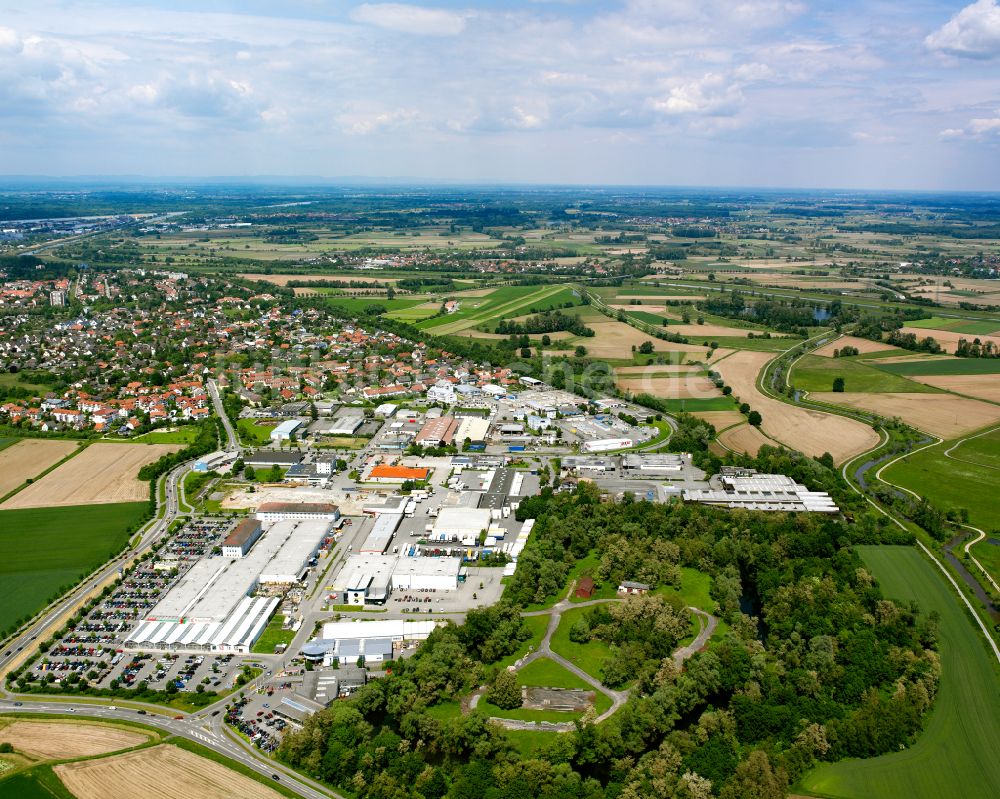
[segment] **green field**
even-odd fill
[[[1000,331],[1000,322],[987,320],[969,320],[938,317],[933,318],[907,322],[906,326],[914,328],[934,330],[950,331],[974,335],[988,335]]]
[[[367,309],[373,306],[379,306],[385,308],[388,312],[405,310],[426,302],[428,298],[399,299],[395,298],[390,300],[384,297],[331,297],[327,299],[327,304],[337,307],[356,315],[363,315]]]
[[[48,765],[42,765],[15,774],[7,779],[0,781],[0,799],[75,799],[74,795],[66,788]]]
[[[997,535],[989,536],[970,548],[970,552],[994,580],[1000,584],[1000,546],[989,541],[998,540]],[[969,570],[975,574],[978,571],[973,564],[968,564]],[[976,574],[978,579],[982,574]]]
[[[852,760],[821,766],[802,778],[801,790],[821,796],[854,799],[942,799],[946,797],[994,797],[1000,795],[1000,760],[995,753],[1000,734],[1000,696],[997,663],[942,576],[914,547],[858,547],[867,568],[873,573],[887,596],[905,602],[916,601],[923,613],[940,613],[939,644],[942,672],[938,694],[922,735],[908,750],[862,761]]]
[[[277,425],[276,423],[256,424],[254,420],[250,419],[239,419],[237,425],[238,433],[243,442],[250,445],[265,445],[270,443],[270,434]]]
[[[507,286],[499,288],[484,297],[471,297],[462,299],[460,309],[454,313],[417,323],[418,327],[436,335],[454,334],[469,328],[494,322],[500,319],[508,319],[529,313],[531,309],[542,310],[573,300],[572,291],[566,287],[557,284],[538,286]]]
[[[563,657],[595,678],[600,679],[603,662],[611,656],[611,649],[609,645],[599,640],[594,640],[581,644],[571,641],[569,637],[570,629],[577,620],[588,612],[589,608],[585,607],[578,607],[563,611],[559,626],[553,635],[551,641],[552,650]]]
[[[877,365],[880,370],[898,375],[959,375],[996,374],[1000,373],[1000,359],[972,358],[944,358],[940,359],[926,358],[901,362]]]
[[[21,439],[14,437],[6,438],[0,437],[0,451],[16,443]]]
[[[931,393],[941,393],[940,390],[873,367],[851,358],[840,358],[834,359],[812,355],[806,355],[797,362],[792,372],[791,381],[796,388],[812,392],[831,392],[833,380],[841,376],[845,382],[845,391],[867,393],[914,393],[918,392]]]
[[[790,337],[775,337],[768,339],[760,337],[748,338],[737,336],[733,337],[703,336],[689,334],[685,336],[691,344],[700,344],[704,341],[716,342],[720,348],[775,352],[787,350],[804,340]],[[734,326],[732,320],[724,320],[728,326]]]
[[[573,689],[595,692],[594,708],[599,714],[611,707],[611,699],[591,686],[558,663],[548,658],[539,658],[518,671],[517,678],[522,686]],[[570,721],[581,716],[582,713],[554,710],[516,709],[510,710],[502,709],[488,702],[485,697],[477,704],[477,711],[492,716],[528,721]]]
[[[139,443],[166,444],[173,444],[177,443],[184,444],[190,443],[194,441],[198,434],[198,427],[191,425],[187,425],[168,431],[155,430],[132,439],[132,441]]]
[[[731,396],[722,396],[718,397],[681,399],[660,399],[668,412],[693,412],[734,410],[738,407]]]
[[[955,450],[952,454],[964,460],[946,457],[944,453],[954,442],[946,442],[910,456],[886,469],[882,474],[885,480],[902,486],[929,500],[944,511],[962,508],[968,509],[970,524],[987,529],[997,526],[996,520],[1000,511],[1000,493],[995,489],[1000,475],[995,468],[975,463],[966,462],[965,444]],[[977,457],[973,451],[973,461]]]
[[[1000,469],[1000,427],[987,433],[966,440],[951,452],[952,457],[966,461],[971,461],[984,466]],[[1000,478],[1000,473],[995,477]]]
[[[669,324],[682,324],[675,320],[671,320],[667,319],[661,315],[641,310],[629,310],[624,312],[627,317],[648,324],[658,327],[662,327],[665,320]]]
[[[281,644],[290,645],[296,633],[292,630],[285,630],[282,626],[285,620],[283,614],[278,613],[271,620],[259,638],[253,646],[251,652],[259,654],[274,654],[276,645]]]
[[[49,602],[60,587],[71,585],[117,553],[128,542],[127,528],[139,522],[147,508],[147,503],[134,503],[9,510],[0,511],[0,631],[23,617],[32,615]]]

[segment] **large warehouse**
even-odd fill
[[[329,663],[336,659],[342,664],[351,663],[361,656],[368,662],[380,662],[391,658],[401,650],[427,639],[435,628],[446,622],[440,621],[377,620],[367,621],[334,622],[323,624],[323,637],[309,641],[300,652],[305,659],[315,662],[321,661]]]
[[[403,512],[394,513],[385,512],[379,514],[376,518],[372,529],[361,546],[359,552],[363,554],[375,554],[380,555],[386,552],[403,518]]]
[[[409,557],[375,554],[359,554],[349,557],[334,580],[332,587],[332,595],[337,604],[363,605],[368,604],[384,604],[393,590],[405,590],[422,591],[431,590],[450,591],[457,590],[461,559],[454,557]]]
[[[157,650],[198,650],[246,652],[261,633],[280,602],[280,595],[304,578],[309,564],[329,530],[328,521],[277,522],[266,527],[254,546],[243,557],[210,556],[197,561],[145,616],[125,640],[128,647]]]
[[[326,521],[330,523],[338,520],[340,516],[338,505],[328,503],[301,503],[279,502],[268,502],[260,505],[255,513],[256,518],[264,522],[297,521]]]
[[[429,538],[436,541],[458,541],[464,545],[471,546],[477,543],[481,532],[489,529],[491,518],[491,513],[489,509],[458,507],[442,507],[434,524],[432,533]]]

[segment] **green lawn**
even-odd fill
[[[1000,373],[1000,359],[972,358],[922,358],[902,362],[882,364],[876,367],[882,371],[898,375],[954,375],[993,374]]]
[[[666,319],[662,315],[640,310],[629,310],[624,312],[627,317],[659,327],[663,326],[665,320],[668,324],[682,324],[679,321]]]
[[[990,537],[998,541],[998,536],[992,535],[987,531],[989,538],[983,540],[970,548],[971,553],[996,582],[1000,583],[1000,546],[989,543]],[[982,574],[976,574],[977,570],[974,564],[969,563],[967,568],[980,579]]]
[[[586,607],[579,607],[567,610],[562,615],[559,626],[553,635],[551,642],[552,650],[597,679],[601,679],[601,672],[604,661],[611,657],[611,647],[599,639],[580,644],[571,641],[569,637],[570,630],[575,622],[590,610]]]
[[[372,306],[382,306],[389,312],[396,311],[402,311],[423,303],[427,301],[427,297],[404,299],[388,299],[384,297],[329,297],[327,301],[329,305],[343,309],[353,314],[363,315],[365,310]]]
[[[185,444],[193,442],[196,438],[198,434],[198,428],[193,425],[187,425],[168,431],[155,430],[132,439],[132,441],[140,443],[167,444]]]
[[[243,442],[252,445],[265,445],[270,443],[270,434],[277,425],[276,423],[260,424],[256,424],[254,420],[248,419],[239,419],[237,425],[239,435]]]
[[[806,355],[798,361],[792,373],[791,380],[796,388],[812,392],[831,392],[834,379],[841,377],[845,382],[845,391],[850,392],[877,393],[913,393],[917,392],[940,393],[940,390],[873,367],[852,358],[839,358],[835,359],[812,355]]]
[[[532,617],[525,617],[523,621],[525,625],[531,633],[531,637],[527,640],[522,642],[515,652],[499,661],[498,665],[502,668],[512,665],[518,660],[529,652],[529,647],[532,652],[537,649],[545,633],[549,619],[549,616],[534,616]]]
[[[147,502],[10,510],[0,511],[0,631],[23,617],[32,615],[49,602],[60,587],[69,586],[117,553],[128,540],[127,528],[137,523],[147,509]]]
[[[972,438],[966,440],[952,451],[952,456],[967,461],[973,461],[982,465],[989,466],[1000,469],[1000,428],[989,433]],[[999,474],[995,477],[1000,478]]]
[[[520,685],[555,688],[590,690],[590,685],[558,663],[548,658],[543,657],[538,659],[516,672]]]
[[[887,480],[905,487],[920,495],[926,497],[942,510],[968,508],[970,524],[987,529],[998,526],[996,520],[1000,511],[1000,493],[996,488],[1000,473],[994,468],[945,457],[944,452],[951,446],[951,442],[946,442],[910,456],[886,469],[881,475]],[[959,458],[966,458],[966,443],[952,453]],[[976,459],[978,455],[973,450],[972,459]]]
[[[994,797],[1000,795],[1000,760],[995,753],[1000,734],[1000,696],[997,663],[941,574],[913,547],[858,547],[867,568],[873,573],[887,596],[905,602],[916,601],[924,614],[936,611],[940,614],[940,650],[942,673],[939,691],[923,732],[915,744],[904,751],[866,760],[849,760],[818,767],[801,779],[802,790],[822,796],[852,799],[941,799],[948,797]]]
[[[290,645],[296,633],[292,630],[286,630],[282,628],[285,618],[283,614],[278,613],[271,620],[259,638],[252,647],[251,652],[259,654],[274,654],[276,645],[281,644]]]

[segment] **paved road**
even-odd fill
[[[226,452],[232,452],[239,453],[241,450],[239,439],[231,422],[225,411],[218,388],[214,379],[207,380],[207,388],[217,416],[221,420],[227,436]]]

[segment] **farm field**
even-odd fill
[[[468,328],[527,313],[532,307],[538,311],[573,300],[572,291],[562,284],[540,286],[508,286],[497,289],[483,297],[463,300],[458,311],[449,315],[419,322],[417,326],[435,335],[447,335],[456,333]]]
[[[708,398],[722,396],[719,390],[709,378],[699,374],[684,375],[663,377],[651,376],[630,376],[624,377],[616,376],[615,380],[616,384],[621,390],[636,393],[647,393],[657,397],[673,399]]]
[[[339,274],[320,274],[308,272],[304,272],[296,274],[278,274],[244,273],[238,274],[237,277],[250,280],[263,281],[284,287],[288,282],[301,280],[318,281],[326,280],[333,281],[348,281],[377,284],[384,283],[395,283],[402,278],[393,277],[367,276],[353,273]]]
[[[955,458],[975,462],[981,465],[990,466],[1000,469],[1000,429],[994,429],[988,432],[966,439],[951,451],[951,455]]]
[[[588,355],[593,358],[621,358],[629,356],[633,346],[638,348],[644,341],[651,341],[655,352],[690,352],[705,353],[706,347],[699,345],[674,343],[660,340],[625,323],[608,319],[607,321],[590,322],[586,324],[596,332],[594,337],[574,339],[572,343],[583,344],[587,349]]]
[[[52,770],[78,799],[188,799],[229,799],[235,795],[245,799],[278,799],[281,794],[220,764],[171,745],[166,744],[111,757],[57,765]]]
[[[944,393],[935,394],[919,393],[884,393],[880,394],[817,392],[810,395],[811,399],[830,404],[873,412],[888,418],[897,417],[919,430],[948,439],[955,438],[986,426],[1000,419],[1000,406]]]
[[[737,452],[755,456],[759,450],[761,446],[768,445],[774,446],[775,442],[767,437],[757,428],[748,424],[742,424],[724,431],[718,437],[718,441],[726,447]]]
[[[934,393],[937,389],[892,373],[882,371],[852,357],[832,359],[813,355],[806,355],[797,361],[791,376],[791,381],[796,388],[812,392],[828,392],[832,390],[832,382],[838,377],[843,378],[846,392],[865,393],[884,393],[889,392],[906,393],[923,392]]]
[[[685,412],[694,414],[698,412],[735,412],[736,406],[732,398],[725,396],[706,398],[680,399],[667,399],[663,401],[664,406],[668,412]]]
[[[5,629],[19,618],[32,614],[44,606],[59,588],[73,583],[118,552],[128,541],[128,528],[136,524],[147,510],[147,502],[13,510],[0,510],[0,630]]]
[[[732,388],[734,396],[762,414],[761,432],[811,456],[818,456],[829,451],[837,464],[877,445],[879,438],[874,430],[858,421],[834,415],[792,406],[766,396],[759,391],[756,384],[756,377],[773,356],[762,352],[743,351],[734,354],[716,364],[715,368]]]
[[[17,720],[0,730],[0,742],[10,742],[18,751],[30,756],[47,760],[94,756],[137,746],[148,741],[151,737],[136,730],[128,730],[108,725],[50,721],[32,721]]]
[[[968,510],[971,524],[989,531],[996,527],[996,520],[1000,514],[1000,495],[995,488],[1000,474],[995,466],[981,461],[976,449],[966,450],[973,440],[955,449],[950,458],[943,454],[953,443],[946,442],[916,453],[887,468],[881,475],[885,480],[899,485],[927,498],[943,511],[964,508]],[[997,436],[977,446],[996,448]]]
[[[939,317],[932,317],[928,319],[907,322],[907,327],[945,331],[951,331],[976,336],[993,334],[1000,331],[1000,322],[985,320],[969,320]]]
[[[652,364],[648,366],[631,366],[617,367],[613,370],[616,376],[631,376],[638,375],[661,376],[665,374],[677,374],[684,373],[701,372],[702,368],[693,364]]]
[[[730,410],[726,411],[696,411],[691,414],[696,417],[711,424],[718,432],[733,425],[740,424],[745,421],[745,417],[736,410]]]
[[[989,536],[971,547],[970,551],[996,583],[1000,583],[1000,540],[995,536]]]
[[[19,486],[28,478],[33,478],[79,448],[78,443],[73,441],[38,439],[11,439],[9,444],[0,448],[0,496],[4,496]]]
[[[912,358],[895,362],[880,362],[876,364],[881,370],[900,375],[910,376],[941,375],[961,375],[1000,374],[1000,359],[961,358],[949,357],[942,358]]]
[[[927,375],[914,377],[915,381],[940,389],[992,402],[1000,402],[1000,374],[981,374],[977,375]]]
[[[857,550],[887,596],[905,602],[916,602],[924,615],[936,611],[940,616],[939,648],[942,672],[938,694],[922,735],[907,750],[866,760],[849,760],[823,765],[804,776],[797,791],[841,799],[941,799],[945,797],[983,797],[1000,795],[1000,759],[996,758],[995,744],[1000,736],[1000,692],[996,691],[997,665],[970,619],[933,565],[924,560],[915,547],[868,546]]]
[[[117,444],[93,444],[81,453],[20,492],[0,506],[0,510],[23,508],[69,506],[108,503],[136,502],[148,499],[148,483],[137,478],[139,468],[165,454],[174,452],[182,448],[179,444],[160,444],[128,446]]]
[[[832,358],[834,350],[841,350],[847,345],[858,349],[860,354],[866,354],[878,352],[893,352],[904,353],[902,349],[882,343],[852,336],[842,336],[813,351],[814,355]]]
[[[952,331],[930,330],[906,326],[900,329],[904,333],[914,333],[919,340],[930,336],[938,342],[944,351],[950,353],[954,352],[960,340],[964,339],[970,342],[977,337],[984,343],[991,341],[995,345],[1000,346],[1000,336],[974,335]]]

